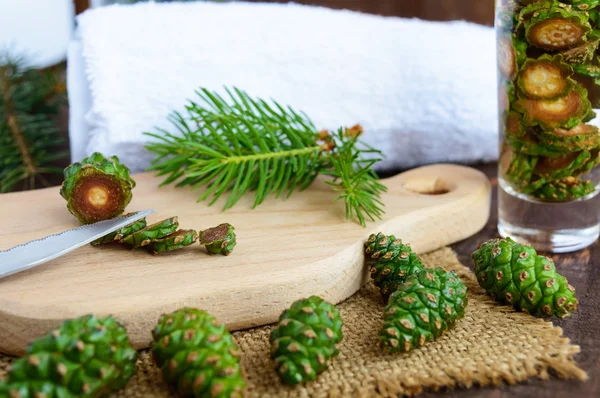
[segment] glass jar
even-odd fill
[[[600,0],[496,0],[496,32],[497,38],[500,147],[499,172],[499,232],[502,236],[533,244],[539,250],[551,252],[566,252],[580,249],[594,242],[599,237],[600,185],[600,133],[594,108],[600,108],[600,67],[598,47],[600,40]]]

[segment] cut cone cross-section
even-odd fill
[[[518,84],[521,94],[526,97],[533,99],[543,99],[550,100],[565,96],[570,92],[576,83],[575,81],[569,78],[573,73],[571,66],[563,61],[563,57],[560,55],[552,56],[544,55],[536,60],[532,59],[528,59],[523,65],[519,73],[518,80]]]
[[[60,192],[61,196],[67,200],[67,209],[84,224],[92,223],[116,217],[122,214],[132,197],[132,190],[136,183],[129,177],[129,169],[118,160],[115,156],[108,158],[99,153],[94,153],[93,155],[67,167],[64,172],[64,180]]]

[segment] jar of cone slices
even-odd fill
[[[600,199],[598,195],[600,178],[600,135],[598,127],[600,122],[594,109],[600,108],[600,0],[496,0],[496,31],[497,37],[500,146],[499,177],[499,233],[520,241],[532,243],[536,247],[549,252],[566,252],[580,249],[594,242],[599,236]]]

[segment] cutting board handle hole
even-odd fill
[[[402,185],[407,190],[418,194],[427,195],[441,195],[446,194],[452,191],[455,187],[450,183],[443,179],[439,177],[432,177],[428,178],[424,177],[410,179]]]

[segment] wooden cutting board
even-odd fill
[[[86,246],[36,268],[0,280],[0,352],[21,355],[29,342],[61,324],[65,319],[93,313],[99,316],[112,314],[126,326],[135,348],[147,347],[151,341],[151,332],[160,314],[186,306],[206,309],[234,330],[275,322],[282,310],[296,300],[311,295],[319,295],[336,304],[356,292],[369,278],[363,263],[363,243],[370,233],[382,231],[410,242],[417,253],[430,251],[473,235],[485,225],[490,211],[490,183],[482,173],[470,168],[453,165],[433,165],[409,171],[384,181],[390,190],[383,197],[386,207],[385,220],[371,223],[365,228],[344,219],[344,203],[332,201],[336,196],[323,181],[317,181],[306,191],[296,193],[286,200],[271,198],[256,209],[251,210],[252,196],[244,197],[237,206],[226,212],[220,212],[221,202],[211,208],[196,201],[198,194],[186,188],[158,187],[160,180],[147,173],[134,176],[138,184],[134,191],[134,198],[127,210],[157,209],[148,222],[179,215],[180,227],[186,229],[204,229],[225,222],[234,224],[239,242],[231,256],[209,256],[199,244],[174,252],[153,256],[143,250],[130,250],[120,245]],[[0,195],[0,250],[78,226],[76,219],[69,213],[57,187],[34,191]]]

